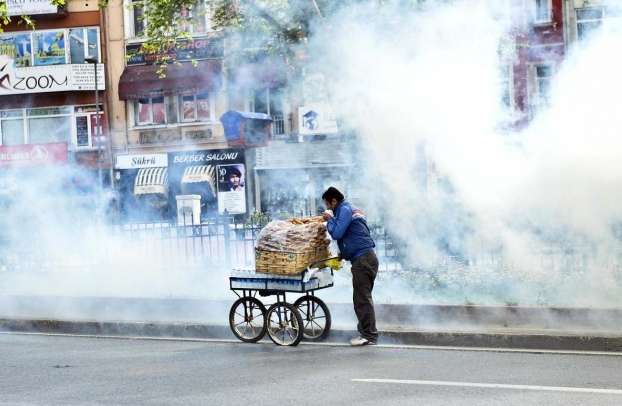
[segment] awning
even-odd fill
[[[191,63],[182,63],[181,66],[170,64],[164,69],[165,77],[161,78],[158,74],[159,66],[152,65],[130,66],[126,67],[119,80],[119,99],[123,100],[156,97],[185,95],[216,91],[220,89],[222,81],[222,64],[220,60],[199,60],[196,67]]]
[[[134,192],[135,195],[144,194],[155,194],[159,193],[168,196],[168,172],[166,167],[157,167],[155,168],[145,168],[139,169],[138,173],[135,179]]]
[[[186,168],[182,177],[182,184],[186,183],[190,183],[205,182],[209,183],[211,189],[214,194],[216,193],[215,186],[215,167],[212,165],[201,165],[199,166],[191,166]]]

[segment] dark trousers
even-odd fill
[[[358,321],[357,328],[362,337],[374,342],[378,341],[378,332],[376,328],[376,322],[372,292],[379,265],[378,259],[374,251],[370,251],[352,261],[352,268],[351,266],[353,289],[353,300],[354,308]]]

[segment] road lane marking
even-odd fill
[[[622,395],[622,390],[610,389],[588,388],[562,387],[523,385],[501,384],[476,383],[462,382],[438,381],[412,380],[387,379],[352,379],[352,381],[360,382],[375,383],[405,384],[420,385],[444,386],[465,387],[487,388],[506,389],[530,390],[541,391],[572,392],[610,394]]]

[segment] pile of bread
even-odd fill
[[[322,250],[328,250],[331,241],[327,233],[326,224],[321,217],[312,217],[310,218],[294,218],[287,220],[274,220],[268,223],[260,232],[257,239],[256,248],[262,250],[272,251],[303,252]]]

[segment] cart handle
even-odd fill
[[[308,267],[309,268],[315,268],[317,264],[321,263],[323,265],[318,268],[326,268],[325,262],[331,260],[336,259],[340,259],[340,256],[332,256],[334,257],[330,257],[316,260],[311,263]]]

